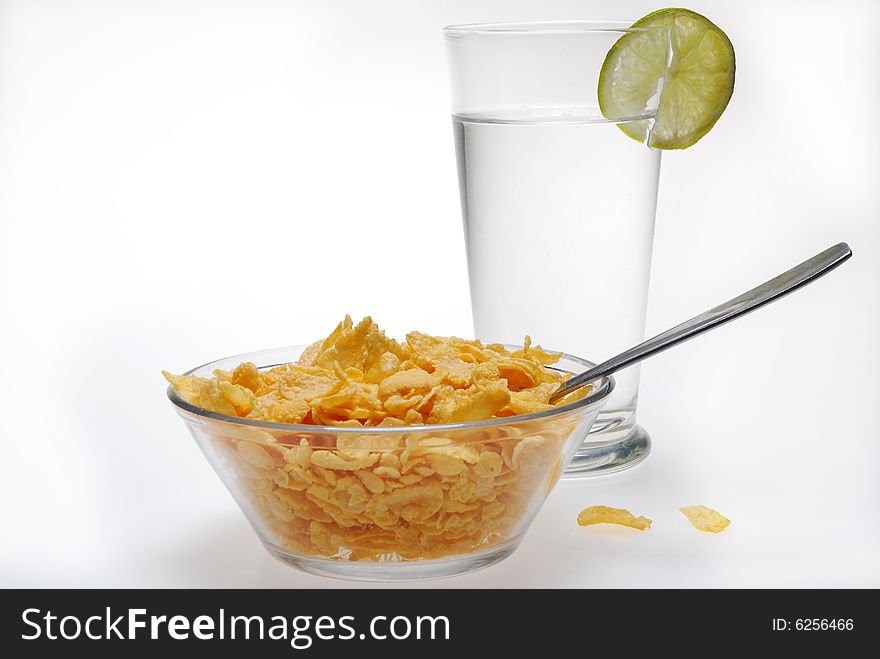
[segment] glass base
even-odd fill
[[[610,474],[630,468],[642,462],[650,453],[651,445],[650,435],[640,426],[636,425],[625,436],[620,437],[615,433],[608,432],[608,441],[603,441],[606,431],[590,432],[586,440],[577,451],[561,477],[567,479]]]
[[[285,564],[313,574],[333,578],[360,581],[418,581],[449,577],[476,571],[499,562],[512,554],[522,541],[522,534],[515,538],[481,551],[444,558],[408,561],[350,561],[307,557],[291,553],[283,548],[268,542],[263,543],[269,553]]]

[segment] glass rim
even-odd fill
[[[203,418],[241,426],[303,434],[328,434],[379,435],[479,429],[549,418],[588,407],[607,398],[615,387],[614,376],[608,375],[601,378],[599,386],[595,386],[591,392],[582,398],[564,405],[531,413],[476,421],[439,424],[426,424],[382,427],[376,426],[365,426],[359,427],[310,424],[293,424],[236,417],[215,412],[194,405],[178,396],[170,385],[166,389],[167,396],[178,409]],[[188,370],[183,375],[192,375],[197,371],[228,360],[246,358],[264,351],[257,351],[213,360]],[[589,368],[596,366],[593,362],[565,353],[561,353],[561,359],[569,359]],[[259,369],[273,368],[287,362],[272,364],[258,365]],[[303,350],[306,344],[275,349]],[[507,347],[523,347],[503,343]]]
[[[490,35],[571,34],[615,32],[615,33],[644,32],[655,30],[670,30],[667,26],[633,26],[634,20],[555,20],[548,21],[496,22],[447,25],[443,29],[444,34],[448,36],[465,36]]]

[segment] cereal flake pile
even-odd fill
[[[263,372],[247,361],[232,371],[215,371],[213,379],[164,373],[178,395],[198,407],[231,416],[286,423],[346,426],[385,426],[465,422],[530,413],[553,407],[548,400],[566,375],[545,367],[558,361],[559,355],[531,346],[527,336],[521,350],[509,351],[501,345],[410,332],[403,343],[387,337],[368,316],[355,326],[348,315],[329,336],[310,345],[295,364],[285,364]]]
[[[386,337],[369,317],[355,325],[348,316],[328,337],[309,346],[296,364],[285,364],[261,372],[254,364],[244,363],[231,372],[217,370],[211,379],[165,374],[177,394],[198,407],[234,417],[313,425],[315,429],[263,429],[204,419],[196,434],[213,463],[257,518],[263,537],[297,554],[341,560],[394,561],[437,558],[476,551],[518,537],[561,473],[565,448],[583,419],[575,412],[525,421],[514,418],[492,426],[443,429],[436,424],[509,417],[550,408],[548,400],[566,374],[546,368],[559,358],[525,342],[523,349],[508,351],[502,346],[411,332],[402,343]],[[383,435],[356,432],[355,428],[407,426]],[[587,386],[563,401],[567,402],[587,394]]]

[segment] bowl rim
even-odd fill
[[[613,375],[603,376],[588,395],[565,405],[527,414],[473,421],[442,424],[425,424],[381,427],[375,426],[356,427],[309,424],[293,424],[236,417],[215,412],[194,405],[180,398],[169,384],[166,391],[168,398],[178,409],[200,417],[240,426],[283,431],[293,434],[315,434],[390,435],[424,432],[471,430],[549,418],[587,407],[607,399],[615,387]],[[309,345],[292,345],[238,354],[210,361],[190,369],[182,375],[187,376],[192,375],[197,371],[228,360],[250,361],[248,357],[268,352],[303,350]],[[561,359],[573,360],[587,368],[595,366],[593,362],[564,352],[544,349],[548,352],[561,353]],[[280,362],[256,366],[261,370],[292,362]],[[509,344],[500,344],[507,348],[521,349],[523,345]],[[562,371],[549,366],[553,370]]]

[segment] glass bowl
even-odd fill
[[[201,450],[239,505],[267,550],[281,561],[311,573],[348,579],[389,581],[436,578],[460,574],[491,565],[512,554],[577,447],[582,443],[614,385],[610,376],[597,382],[586,397],[568,404],[532,414],[456,424],[361,428],[287,424],[231,417],[201,409],[179,398],[170,387],[167,393]],[[265,369],[297,360],[305,346],[273,349],[230,357],[194,368],[186,374],[210,377],[215,369],[231,370],[245,360]],[[554,368],[572,373],[581,373],[594,364],[565,354]]]

